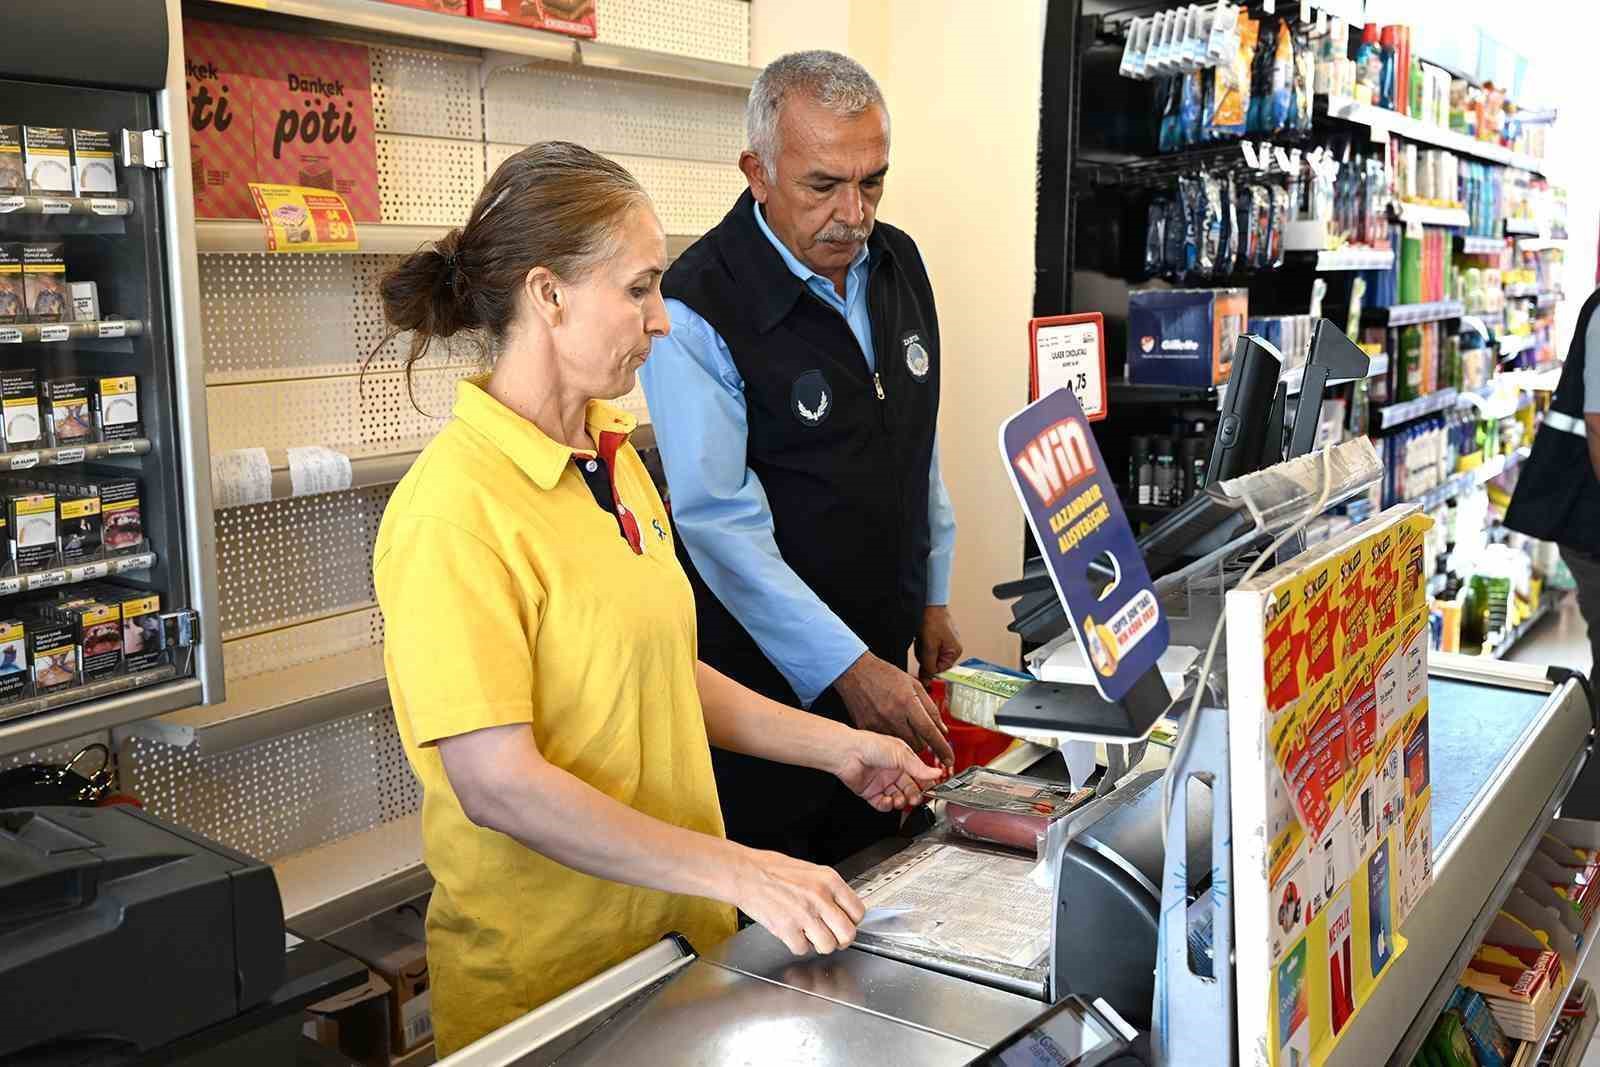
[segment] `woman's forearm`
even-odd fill
[[[696,679],[710,743],[719,748],[778,762],[837,773],[846,754],[852,730],[843,724],[772,701],[731,679],[702,662],[696,662]]]
[[[692,831],[652,818],[610,797],[542,757],[527,726],[509,726],[482,730],[438,742],[448,777],[466,814],[475,824],[506,834],[529,848],[575,870],[607,880],[736,904],[739,881],[749,863],[748,850],[718,837]]]

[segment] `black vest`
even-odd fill
[[[1504,525],[1529,536],[1554,542],[1592,554],[1600,554],[1600,483],[1590,462],[1587,438],[1574,430],[1584,426],[1584,368],[1587,358],[1586,335],[1592,317],[1600,307],[1600,288],[1585,301],[1578,317],[1573,339],[1546,419],[1535,438],[1530,457],[1522,467]]]
[[[929,476],[939,396],[940,348],[932,291],[920,254],[906,233],[879,222],[868,239],[868,301],[877,371],[874,376],[844,317],[796,279],[758,225],[748,190],[719,225],[679,256],[663,278],[663,295],[682,301],[704,318],[725,342],[743,382],[748,417],[747,464],[765,488],[773,515],[776,543],[786,563],[876,655],[902,665],[920,624],[927,591]],[[701,580],[679,537],[679,555],[696,591],[700,659],[742,683],[790,705],[797,697],[740,624]],[[844,707],[830,688],[811,710],[843,720]],[[717,756],[726,811],[740,787],[721,771],[732,762]],[[770,806],[774,767],[761,762]]]

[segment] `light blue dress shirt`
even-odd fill
[[[690,556],[707,585],[747,630],[807,707],[867,650],[865,645],[783,560],[776,545],[772,512],[762,483],[745,462],[748,430],[744,385],[725,342],[701,316],[679,300],[667,299],[672,333],[656,341],[640,374],[670,488],[674,521]],[[802,264],[771,231],[756,205],[756,223],[794,275],[845,318],[872,371],[877,369],[867,301],[868,253],[864,247],[849,268],[842,300],[831,282]],[[953,508],[939,469],[937,434],[929,474],[929,514],[928,605],[948,604],[955,535]]]

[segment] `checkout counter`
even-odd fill
[[[1156,886],[1151,880],[1153,819],[1138,817],[1137,802],[1126,826],[1108,824],[1103,810],[1074,841],[1056,875],[1052,938],[1042,985],[858,946],[827,957],[795,958],[767,932],[755,926],[703,954],[671,938],[446,1059],[448,1067],[503,1067],[546,1064],[838,1064],[1099,1063],[1097,1059],[1043,1058],[988,1051],[1022,1031],[1038,1028],[1052,1001],[1071,992],[1074,1012],[1057,1048],[1110,1029],[1117,1045],[1150,1025]],[[1437,656],[1430,665],[1435,880],[1402,929],[1410,944],[1382,989],[1354,1020],[1329,1062],[1345,1067],[1410,1062],[1519,871],[1582,773],[1594,725],[1585,691],[1572,676],[1467,657]],[[1002,770],[1057,776],[1061,756],[1038,745],[1021,745],[996,760]],[[1203,1042],[1168,1034],[1183,1063],[1213,1063]],[[1264,1005],[1240,1003],[1236,1034],[1265,1030]],[[881,849],[850,864],[842,873],[859,884],[863,871],[884,869]],[[1112,794],[1151,795],[1137,780]],[[1242,1063],[1266,1063],[1242,1041]]]

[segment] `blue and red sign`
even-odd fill
[[[1090,663],[1096,688],[1107,700],[1120,701],[1142,675],[1154,668],[1169,642],[1169,630],[1143,558],[1081,406],[1070,390],[1059,387],[1001,424],[1000,445],[1010,476],[1057,592]],[[1091,564],[1110,560],[1111,579],[1090,573]]]

